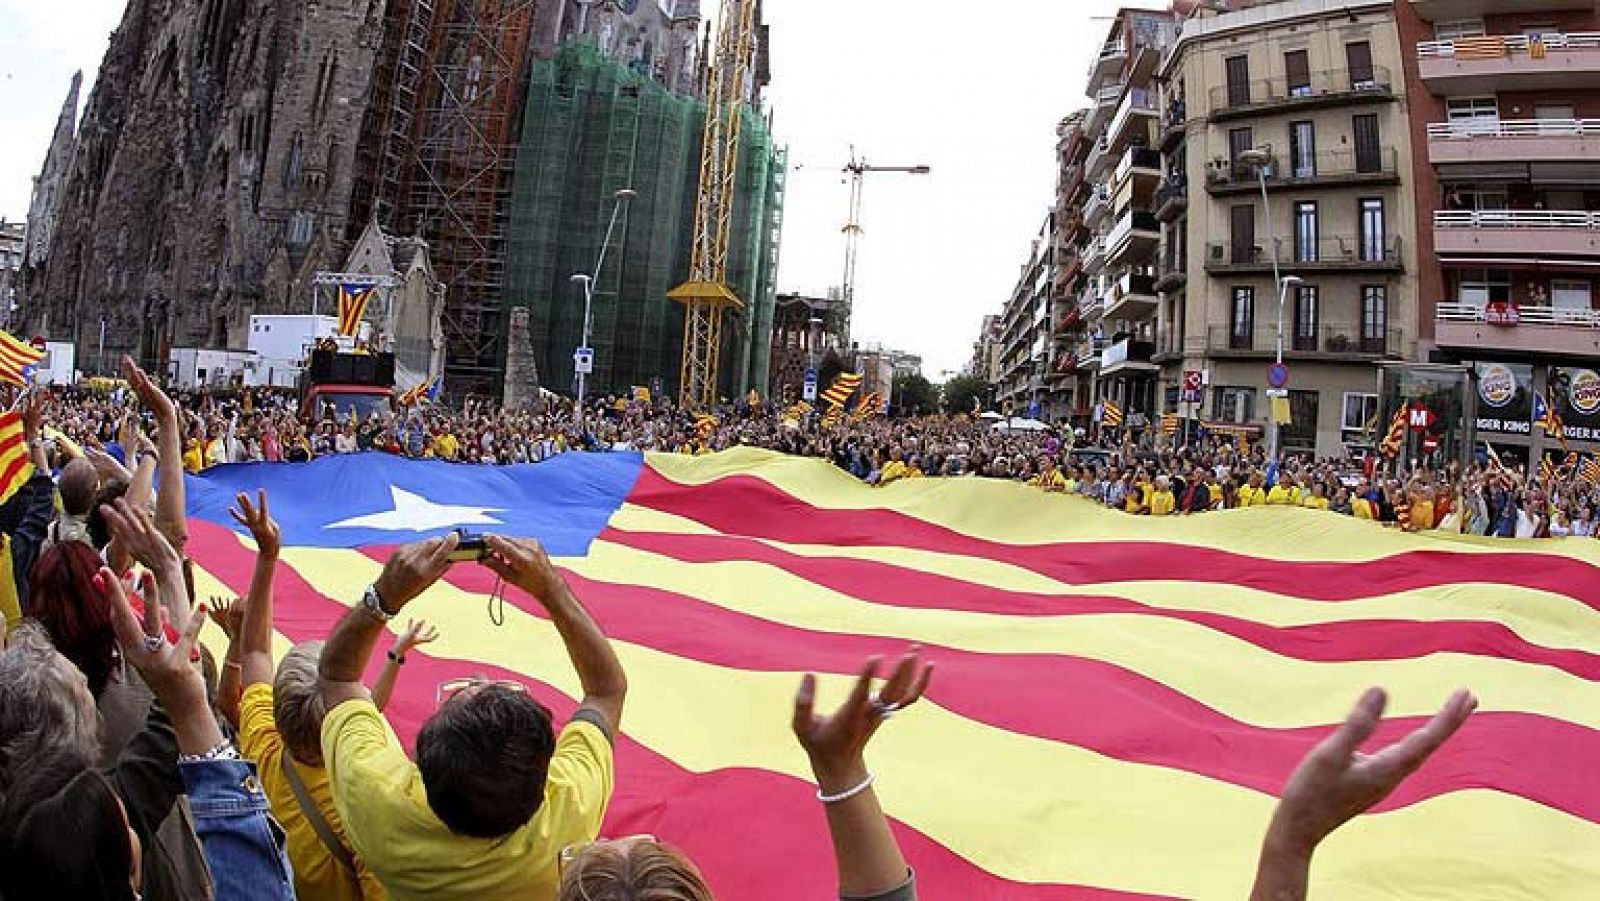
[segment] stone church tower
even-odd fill
[[[355,144],[367,101],[373,54],[380,37],[386,0],[131,0],[112,39],[74,140],[56,201],[54,230],[29,280],[23,309],[30,329],[58,340],[76,340],[86,372],[100,367],[97,348],[101,322],[105,322],[107,366],[124,352],[153,363],[170,346],[242,347],[252,312],[297,312],[307,303],[310,272],[343,260]],[[40,187],[52,182],[49,160]]]

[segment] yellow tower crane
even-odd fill
[[[706,115],[693,248],[689,281],[668,293],[668,298],[686,306],[679,403],[686,408],[702,408],[716,403],[724,312],[743,309],[744,303],[728,284],[728,263],[744,106],[751,98],[755,74],[757,0],[723,0],[721,24],[714,57],[709,62]]]

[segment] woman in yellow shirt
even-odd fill
[[[1172,514],[1176,505],[1176,499],[1170,488],[1170,482],[1167,477],[1163,476],[1157,479],[1154,489],[1150,496],[1149,511],[1151,516],[1167,516]]]

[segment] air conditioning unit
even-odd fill
[[[1209,250],[1211,259],[1217,262],[1221,262],[1225,257],[1226,249],[1224,245],[1216,244],[1210,246]]]

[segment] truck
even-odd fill
[[[300,387],[302,420],[309,422],[330,418],[345,421],[354,416],[364,421],[374,416],[392,413],[395,407],[395,359],[392,353],[360,353],[344,347],[312,350],[309,365],[302,374]]]
[[[246,375],[253,367],[254,355],[247,351],[216,350],[200,348],[172,348],[168,360],[167,383],[183,390],[196,390],[202,388],[225,388],[240,387],[246,384]]]
[[[246,384],[253,387],[296,388],[300,386],[307,359],[319,341],[335,336],[337,328],[337,318],[324,315],[256,315],[251,317],[248,348],[255,356],[254,366],[246,378]],[[371,328],[370,323],[364,323],[357,339],[368,340]]]

